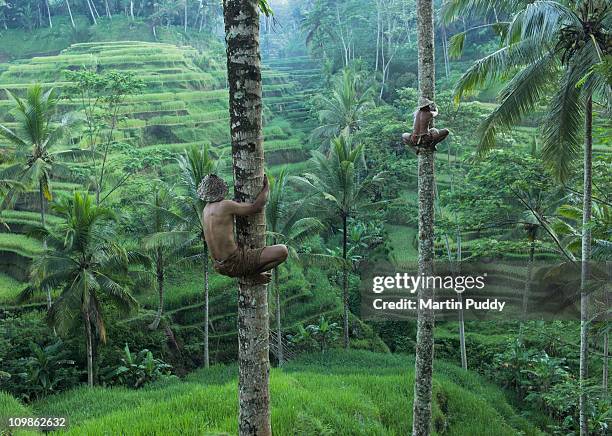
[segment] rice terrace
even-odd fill
[[[612,7],[608,1],[345,0],[0,0],[0,435],[370,435],[607,435],[612,415],[608,383],[612,228]]]

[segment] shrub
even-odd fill
[[[152,352],[147,349],[142,350],[136,354],[131,352],[127,343],[124,349],[124,356],[121,360],[121,364],[116,368],[107,368],[102,372],[106,374],[102,376],[107,384],[116,384],[123,385],[134,388],[139,388],[149,383],[171,375],[171,366],[159,359],[154,358]]]

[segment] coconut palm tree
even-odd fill
[[[180,178],[179,182],[185,192],[184,196],[180,197],[179,204],[181,215],[185,221],[184,226],[185,236],[188,241],[191,237],[191,243],[195,245],[202,244],[201,257],[203,261],[204,277],[204,354],[205,366],[208,367],[210,359],[209,354],[209,253],[204,237],[204,230],[202,220],[203,211],[206,204],[197,194],[197,189],[202,180],[209,173],[218,173],[222,160],[212,155],[208,146],[199,149],[195,147],[185,151],[183,155],[178,157],[178,162],[180,170]]]
[[[166,270],[192,254],[189,250],[192,246],[191,241],[182,241],[175,238],[171,239],[155,238],[156,235],[174,231],[176,225],[184,220],[180,214],[173,208],[174,192],[160,182],[154,186],[153,198],[148,202],[137,202],[136,204],[144,213],[140,230],[145,236],[142,240],[141,246],[143,253],[150,258],[155,269],[156,285],[159,297],[158,304],[158,309],[154,319],[148,327],[152,330],[157,329],[163,314],[164,304],[164,287]]]
[[[266,0],[224,0],[224,14],[229,92],[229,108],[235,197],[238,202],[253,202],[263,186],[265,159],[263,145],[261,58],[259,43],[259,7],[267,15],[269,11]],[[239,283],[238,312],[239,372],[239,434],[243,436],[256,434],[263,436],[271,436],[269,380],[269,332],[267,302],[267,286],[253,283],[248,278],[240,278]],[[238,244],[247,247],[263,247],[266,241],[264,212],[252,216],[236,218],[236,235]]]
[[[268,203],[266,209],[266,220],[268,228],[268,237],[272,245],[282,243],[286,245],[292,258],[299,260],[301,256],[298,251],[300,244],[308,237],[322,230],[324,226],[318,218],[303,216],[304,210],[304,199],[293,201],[288,200],[288,182],[289,178],[286,168],[283,168],[277,177],[270,179],[270,191]],[[279,267],[273,269],[273,278],[272,283],[274,288],[275,300],[278,359],[279,367],[283,364],[281,309],[279,278]]]
[[[314,169],[312,173],[307,173],[302,177],[295,178],[303,187],[315,193],[330,216],[341,221],[342,229],[343,287],[343,295],[344,347],[349,348],[349,310],[348,277],[349,263],[347,259],[348,253],[348,219],[358,214],[381,206],[384,202],[372,202],[372,195],[377,186],[383,182],[384,174],[380,172],[369,179],[362,176],[367,171],[364,154],[364,146],[361,144],[353,146],[350,135],[344,134],[331,140],[331,148],[328,156],[318,151],[313,151],[310,161]]]
[[[18,162],[2,170],[2,178],[14,180],[28,187],[36,186],[38,190],[41,219],[42,225],[45,226],[45,208],[46,202],[52,199],[51,177],[53,169],[67,171],[65,167],[58,162],[57,158],[72,159],[86,154],[80,150],[66,150],[53,152],[51,148],[57,144],[64,136],[67,130],[74,122],[74,118],[70,115],[66,115],[57,123],[53,122],[59,98],[57,93],[53,87],[44,93],[41,85],[34,85],[27,90],[26,98],[22,99],[10,91],[7,91],[15,102],[15,115],[19,124],[19,131],[14,131],[0,124],[0,136],[9,142],[14,152],[14,158]],[[8,207],[18,194],[18,189],[10,189],[5,196],[4,200],[0,206],[0,211]]]
[[[204,273],[204,356],[205,366],[209,367],[209,258],[208,249],[204,237],[204,230],[202,220],[203,211],[206,204],[198,195],[197,190],[202,179],[208,174],[218,172],[222,161],[211,154],[209,145],[201,148],[193,146],[177,158],[179,169],[179,186],[182,190],[182,194],[175,199],[176,211],[168,207],[170,198],[164,206],[157,209],[165,224],[144,239],[144,247],[149,250],[169,250],[176,262],[193,262],[202,261]]]
[[[312,135],[314,139],[322,140],[324,144],[328,144],[330,139],[344,132],[350,134],[358,130],[362,123],[362,117],[365,110],[373,105],[374,89],[371,82],[354,70],[348,67],[343,70],[341,75],[334,78],[332,91],[330,96],[320,96],[316,102],[320,108],[318,114],[320,126],[315,129]]]
[[[584,185],[582,227],[581,315],[580,402],[580,433],[585,436],[588,431],[586,390],[584,385],[587,375],[588,329],[588,295],[586,291],[589,277],[589,262],[591,257],[592,163],[592,130],[593,98],[602,98],[606,105],[610,104],[610,84],[600,66],[610,51],[609,31],[612,20],[612,6],[606,0],[584,0],[575,2],[543,1],[519,2],[503,32],[503,47],[479,60],[462,76],[457,85],[455,94],[457,99],[467,92],[500,79],[509,79],[499,94],[500,104],[484,121],[480,129],[481,136],[480,150],[484,152],[494,147],[496,132],[509,128],[534,111],[546,96],[551,84],[555,84],[556,88],[548,107],[547,114],[542,120],[543,134],[542,156],[562,181],[567,179],[580,152],[580,142],[584,137],[583,156],[583,169]],[[469,10],[474,2],[461,2],[463,9]]]
[[[61,294],[48,311],[48,321],[61,333],[74,328],[80,318],[85,328],[86,338],[88,384],[93,387],[94,329],[102,342],[106,342],[106,334],[102,301],[110,301],[125,312],[138,305],[126,287],[129,262],[136,259],[116,242],[116,234],[112,225],[115,214],[109,209],[95,205],[94,198],[87,194],[75,192],[73,197],[62,198],[53,205],[53,209],[64,221],[54,230],[41,229],[49,248],[33,261],[31,272],[31,286],[20,295],[21,300],[27,299],[35,289],[60,288]]]
[[[417,435],[430,435],[431,415],[434,337],[434,312],[426,309],[417,311],[417,333],[415,355],[415,374],[412,434]],[[418,156],[418,205],[419,209],[418,222],[418,271],[419,275],[428,276],[433,275],[434,259],[434,215],[435,193],[435,150],[429,149],[420,152]],[[417,0],[418,75],[420,96],[435,101],[435,80],[434,13],[432,0]],[[432,290],[421,287],[418,291],[418,299],[431,297]]]

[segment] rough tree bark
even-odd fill
[[[413,435],[430,435],[434,343],[434,315],[432,310],[422,310],[418,311],[413,414]],[[433,275],[434,261],[434,207],[435,189],[434,166],[434,152],[431,148],[420,152],[418,156],[418,194],[419,214],[418,271],[420,275]],[[420,95],[434,101],[435,94],[434,31],[433,0],[417,0],[418,65],[418,75]],[[434,290],[421,288],[418,292],[418,297],[423,299],[432,298]]]
[[[208,248],[205,252],[204,267],[205,282],[204,295],[205,310],[204,317],[204,355],[205,367],[208,368],[210,364],[209,349],[209,271]]]
[[[585,391],[585,383],[588,376],[588,329],[589,325],[588,314],[588,282],[590,273],[591,241],[591,231],[590,226],[592,205],[592,99],[590,96],[586,101],[585,115],[584,172],[583,216],[582,231],[581,275],[580,298],[581,303],[580,316],[580,362],[579,369],[580,387],[579,410],[580,436],[588,436],[587,395]]]
[[[252,202],[263,188],[264,160],[262,122],[262,88],[259,37],[259,13],[257,0],[223,0],[229,89],[229,104],[235,199],[240,202]],[[239,371],[239,434],[243,436],[250,435],[271,436],[269,385],[269,321],[266,285],[258,285],[242,277],[239,281],[238,309]],[[236,234],[238,244],[252,248],[265,246],[265,212],[249,217],[236,217]]]

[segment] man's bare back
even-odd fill
[[[211,254],[214,259],[223,260],[230,256],[238,247],[234,239],[234,215],[228,212],[233,205],[228,204],[231,200],[221,200],[223,201],[207,204],[204,209],[203,218],[203,225],[206,243]]]
[[[264,176],[264,182],[262,190],[253,203],[243,203],[222,199],[228,190],[223,188],[224,181],[213,175],[208,175],[201,184],[203,199],[208,202],[203,211],[202,222],[206,243],[210,251],[215,269],[222,274],[232,277],[257,275],[265,272],[277,266],[286,260],[288,253],[286,246],[282,245],[276,245],[259,249],[250,249],[238,246],[234,237],[234,216],[250,216],[263,211],[268,198],[269,188],[267,177]],[[218,194],[212,195],[206,192],[206,186],[216,184],[221,187]],[[209,187],[209,191],[215,190]]]

